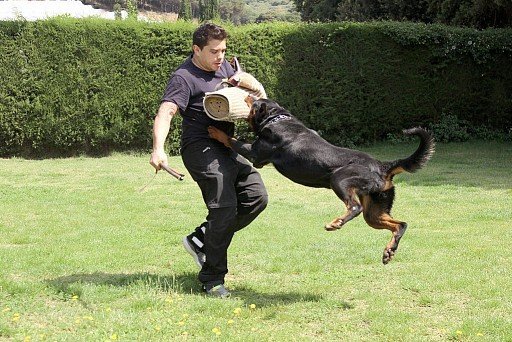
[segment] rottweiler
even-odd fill
[[[363,152],[333,145],[325,140],[315,131],[307,127],[289,112],[272,100],[264,99],[255,100],[249,97],[245,100],[251,109],[247,120],[257,139],[251,144],[241,142],[228,136],[223,132],[213,127],[209,127],[209,136],[219,141],[251,161],[256,168],[260,168],[269,163],[273,164],[277,171],[294,182],[307,186],[332,189],[346,206],[346,212],[325,226],[326,231],[335,231],[362,212],[366,223],[375,229],[389,229],[392,233],[392,238],[383,251],[382,261],[385,265],[391,260],[396,252],[400,240],[407,228],[407,223],[393,218],[390,213],[395,195],[393,177],[398,174],[405,171],[412,173],[424,166],[434,153],[435,143],[430,133],[421,128],[412,128],[403,131],[405,135],[414,135],[420,138],[419,146],[414,153],[407,158],[384,162],[378,160]]]

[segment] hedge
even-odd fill
[[[386,22],[366,23],[292,24],[281,23],[228,27],[230,36],[228,56],[238,55],[246,71],[253,73],[264,85],[269,95],[333,143],[349,145],[366,143],[384,139],[406,127],[436,124],[446,117],[463,119],[473,126],[508,132],[512,126],[512,30],[492,30],[480,31],[435,25]],[[20,20],[0,22],[0,156],[56,156],[84,153],[103,153],[116,150],[150,149],[152,122],[169,75],[191,51],[191,35],[196,26],[190,23],[153,23],[88,19],[57,18],[49,20],[30,22]],[[173,153],[179,152],[179,119],[174,121],[168,148]]]

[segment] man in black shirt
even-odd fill
[[[181,156],[188,171],[201,190],[203,198],[208,210],[206,220],[189,235],[183,238],[183,245],[201,268],[198,277],[204,289],[209,295],[226,298],[231,294],[224,286],[224,278],[228,271],[227,264],[227,250],[235,232],[245,227],[263,211],[268,202],[266,190],[259,174],[244,158],[214,139],[209,138],[207,128],[213,125],[230,136],[234,135],[234,123],[210,119],[204,111],[203,100],[205,92],[212,92],[221,81],[234,75],[235,71],[225,59],[227,33],[223,28],[211,23],[206,23],[197,28],[193,35],[193,54],[171,75],[154,122],[153,133],[153,151],[149,162],[158,172],[163,164],[167,164],[167,156],[164,150],[164,143],[169,132],[172,117],[179,111],[182,116]]]

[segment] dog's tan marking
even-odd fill
[[[254,97],[250,95],[249,95],[244,99],[245,103],[249,106],[247,107],[252,107],[252,106],[254,102]]]
[[[404,222],[394,219],[386,210],[386,208],[381,206],[377,203],[373,202],[371,197],[369,195],[359,196],[363,207],[363,216],[368,225],[376,229],[385,229],[390,230],[392,234],[392,238],[386,246],[383,255],[383,263],[386,264],[391,260],[397,250],[400,239],[405,231],[407,224]]]
[[[385,179],[385,183],[383,188],[382,191],[386,191],[393,187],[394,185],[392,180],[394,176],[403,172],[406,170],[401,167],[397,167],[386,174]]]

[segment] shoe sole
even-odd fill
[[[202,266],[202,265],[197,254],[192,248],[189,243],[187,237],[184,237],[182,241],[183,245],[185,249],[193,258],[196,263],[201,270]]]

